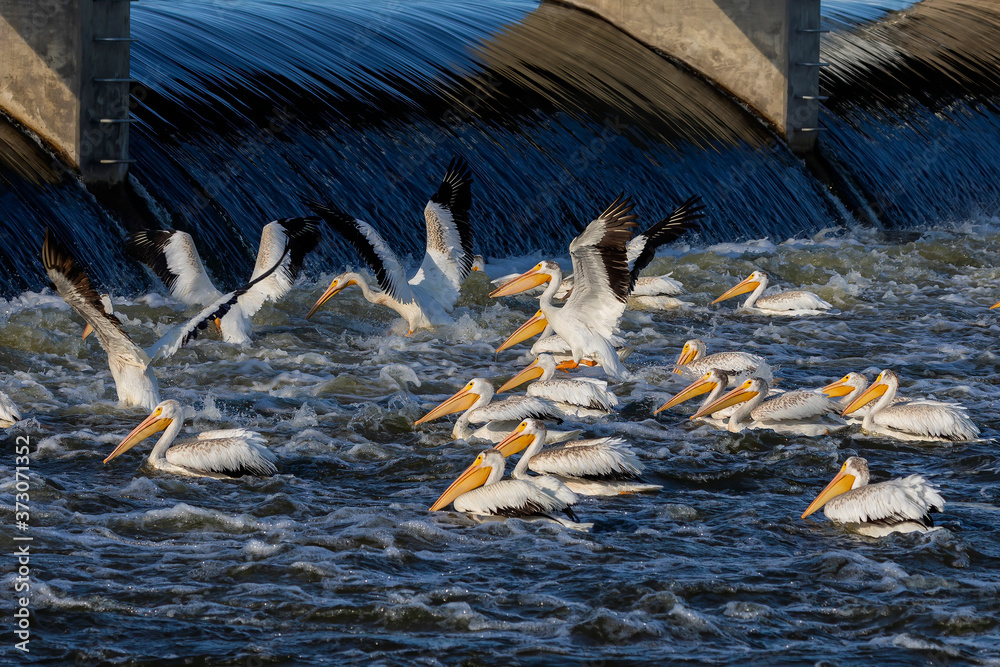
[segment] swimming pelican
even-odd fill
[[[689,339],[683,346],[676,363],[675,373],[691,377],[698,377],[713,369],[717,369],[726,374],[730,383],[734,384],[740,381],[742,376],[754,374],[767,380],[771,381],[771,373],[770,368],[765,359],[758,355],[740,351],[723,352],[706,355],[707,347],[701,339]]]
[[[320,241],[319,217],[282,218],[268,223],[262,230],[257,259],[249,281],[255,286],[239,300],[238,307],[233,307],[216,323],[225,342],[244,345],[249,343],[252,330],[252,318],[268,300],[275,301],[287,294],[299,273],[305,257]],[[224,294],[216,288],[208,276],[192,238],[188,233],[174,230],[146,230],[130,235],[127,242],[128,250],[157,275],[174,298],[189,306],[208,307],[222,299]],[[267,279],[253,283],[264,273],[275,265],[282,256],[282,266]]]
[[[455,510],[481,516],[498,516],[530,519],[537,518],[549,519],[568,527],[586,530],[593,524],[581,523],[570,507],[578,502],[576,495],[552,477],[502,480],[506,461],[500,452],[490,449],[480,453],[475,460],[448,488],[431,507],[429,511],[438,511],[452,503]],[[551,513],[562,512],[568,517],[568,521]]]
[[[819,315],[832,308],[831,304],[811,292],[799,290],[781,292],[766,296],[761,296],[768,285],[768,275],[756,269],[752,274],[717,298],[711,303],[715,304],[722,301],[748,292],[752,292],[740,309],[765,315],[783,315],[792,316]]]
[[[649,310],[661,310],[670,309],[692,304],[677,298],[684,290],[680,282],[667,275],[639,277],[630,293],[627,308],[641,308]]]
[[[744,428],[755,429],[768,429],[781,433],[805,435],[823,435],[844,428],[847,424],[836,415],[841,407],[821,393],[810,391],[789,391],[767,399],[769,386],[766,380],[752,376],[731,391],[698,411],[691,419],[699,418],[731,406],[744,403],[729,416],[727,427],[730,432],[741,432]],[[753,420],[748,424],[740,423],[747,417]]]
[[[493,386],[486,379],[474,378],[467,385],[415,422],[416,426],[455,412],[464,411],[453,427],[452,434],[455,439],[470,440],[474,439],[485,440],[495,443],[500,441],[521,421],[527,418],[560,419],[566,416],[554,403],[544,398],[528,396],[514,396],[498,402],[491,402],[494,396]],[[561,442],[578,435],[580,431],[550,431],[550,443]],[[486,424],[474,431],[470,424]]]
[[[660,407],[654,411],[654,415],[700,395],[707,393],[699,408],[700,411],[716,401],[724,392],[730,381],[727,373],[718,369],[711,369],[679,392]],[[732,407],[725,410],[711,413],[705,413],[700,419],[720,429],[726,429],[726,420],[736,408]]]
[[[0,427],[7,428],[13,425],[22,418],[17,407],[6,393],[0,391]]]
[[[536,378],[526,389],[527,396],[541,397],[555,402],[559,408],[568,414],[574,413],[578,416],[597,416],[610,413],[618,403],[618,399],[607,387],[607,382],[591,378],[553,379],[556,370],[571,364],[557,364],[551,354],[540,354],[533,362],[498,389],[499,394]]]
[[[822,507],[826,516],[838,524],[855,524],[859,533],[874,537],[880,537],[896,532],[926,532],[935,526],[929,513],[942,510],[945,502],[937,490],[918,475],[910,476],[869,485],[869,463],[863,458],[852,456],[846,460],[838,473],[802,514],[802,519],[807,517]]]
[[[106,312],[100,297],[92,286],[89,278],[65,247],[56,240],[47,228],[42,248],[42,260],[48,276],[57,292],[92,328],[101,346],[107,352],[110,371],[115,383],[120,405],[124,407],[141,406],[152,410],[160,400],[157,382],[152,370],[149,356],[132,341],[115,315]]]
[[[845,417],[869,403],[878,399],[869,409],[862,422],[862,429],[868,432],[908,441],[968,441],[977,439],[981,431],[968,416],[964,408],[957,405],[933,401],[918,400],[892,405],[900,382],[897,375],[893,370],[885,369],[880,373],[871,386],[842,411]]]
[[[644,467],[621,437],[610,437],[572,441],[557,447],[541,450],[546,436],[546,427],[540,420],[526,419],[494,448],[506,457],[525,450],[511,475],[513,479],[538,479],[527,475],[529,469],[539,475],[553,476],[574,492],[582,495],[605,496],[642,492],[659,491],[663,486],[646,483],[639,479]]]
[[[222,479],[250,475],[266,477],[278,473],[277,458],[265,445],[264,439],[259,433],[244,429],[233,429],[202,432],[194,439],[172,444],[184,422],[184,409],[176,400],[165,400],[155,407],[152,413],[129,434],[104,461],[105,464],[133,447],[143,439],[164,430],[149,456],[148,461],[153,468],[174,474]]]
[[[352,285],[358,286],[367,301],[393,309],[407,321],[410,333],[419,329],[429,329],[452,322],[450,314],[459,296],[462,283],[473,269],[473,231],[469,219],[472,177],[467,163],[460,157],[451,162],[438,190],[429,200],[424,211],[426,226],[426,250],[420,269],[407,281],[402,262],[372,226],[328,204],[312,203],[312,208],[359,253],[374,274],[380,289],[375,292],[358,273],[347,272],[337,276],[309,312],[307,318],[337,293]]]
[[[863,393],[869,384],[868,379],[863,374],[852,371],[839,380],[824,386],[818,390],[832,398],[838,399],[839,404],[845,408]],[[851,424],[860,424],[871,408],[870,404],[856,409],[846,420]],[[896,396],[893,400],[893,404],[907,402],[911,399]]]

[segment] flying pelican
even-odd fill
[[[529,469],[539,475],[555,477],[572,491],[582,495],[605,496],[661,490],[663,486],[644,483],[639,477],[644,467],[621,437],[610,437],[572,441],[558,447],[542,450],[542,445],[546,435],[546,427],[540,420],[526,419],[494,448],[506,457],[525,450],[511,475],[513,479],[538,479],[527,475]]]
[[[591,528],[592,524],[580,522],[570,507],[578,502],[576,495],[552,477],[502,480],[506,461],[502,454],[493,448],[480,453],[475,460],[448,488],[431,507],[429,511],[438,511],[450,504],[454,505],[455,510],[481,516],[499,516],[529,519],[545,518],[572,528],[585,530]],[[563,512],[569,520],[551,514],[555,512]]]
[[[493,403],[494,388],[486,379],[474,378],[467,385],[415,422],[415,426],[455,412],[464,411],[453,427],[452,434],[455,439],[470,440],[474,439],[485,440],[495,443],[501,440],[524,418],[561,419],[567,415],[546,398],[527,396],[515,396]],[[579,434],[579,431],[550,431],[548,442],[552,443],[564,441]],[[470,424],[486,424],[474,431]]]
[[[105,464],[133,447],[143,439],[164,430],[149,456],[148,461],[153,468],[174,474],[222,479],[251,475],[265,477],[278,473],[276,456],[266,447],[264,439],[259,433],[244,429],[233,429],[202,432],[194,439],[172,444],[184,422],[184,409],[176,400],[166,400],[158,404],[150,415],[131,432],[104,461]]]
[[[625,306],[630,280],[626,258],[626,246],[637,216],[631,214],[632,206],[627,198],[620,196],[569,245],[576,279],[575,289],[562,307],[553,306],[552,299],[561,284],[561,270],[555,262],[543,261],[513,281],[493,292],[492,296],[510,295],[548,281],[548,286],[539,298],[540,310],[548,324],[571,347],[574,362],[578,363],[586,355],[594,355],[609,377],[622,380],[627,374],[610,341]],[[537,314],[518,330],[537,325]]]
[[[765,359],[758,355],[740,351],[714,353],[706,356],[707,348],[706,344],[700,339],[689,339],[683,346],[676,363],[675,373],[692,377],[701,376],[713,369],[717,369],[726,374],[731,384],[735,384],[744,376],[753,374],[768,380],[772,379],[770,368]]]
[[[493,297],[513,295],[545,283],[549,283],[539,298],[540,310],[511,336],[501,349],[537,334],[549,327],[569,345],[576,363],[588,355],[595,357],[609,376],[615,379],[623,379],[628,374],[610,343],[630,293],[639,277],[639,273],[651,260],[658,246],[677,237],[703,216],[695,205],[699,198],[692,198],[680,206],[674,213],[634,239],[630,239],[630,230],[637,225],[631,202],[621,195],[570,244],[574,281],[574,289],[562,307],[555,307],[551,301],[561,288],[562,273],[558,263],[546,260],[491,293]],[[641,239],[633,248],[629,243]]]
[[[811,292],[799,290],[781,292],[766,296],[761,296],[768,285],[768,275],[756,269],[751,275],[713,301],[712,305],[747,292],[752,292],[741,307],[743,310],[765,315],[783,315],[792,316],[819,315],[832,308],[831,304]]]
[[[618,403],[618,399],[607,387],[607,382],[591,378],[555,379],[553,377],[557,369],[568,367],[571,363],[557,365],[551,354],[540,354],[533,362],[498,389],[498,394],[537,378],[526,390],[527,396],[541,397],[552,401],[567,414],[574,413],[579,417],[586,416],[598,416],[610,413]]]
[[[0,391],[0,427],[7,428],[13,425],[22,418],[17,407],[6,393]]]
[[[93,329],[101,346],[108,355],[110,371],[115,383],[120,405],[124,407],[141,406],[152,410],[160,400],[157,381],[150,365],[150,357],[130,339],[116,316],[107,312],[98,294],[92,286],[88,276],[65,248],[46,230],[42,251],[42,260],[48,276],[57,292]]]
[[[745,428],[754,429],[768,429],[781,433],[805,435],[821,435],[833,432],[846,426],[845,422],[835,415],[841,407],[821,393],[810,391],[789,391],[767,399],[769,386],[766,380],[752,376],[731,391],[698,411],[690,419],[699,418],[737,404],[744,403],[729,416],[727,428],[732,432],[739,432]],[[747,416],[752,420],[749,424],[740,424]]]
[[[259,281],[249,292],[216,323],[225,342],[244,345],[249,343],[252,329],[252,318],[268,300],[276,301],[287,294],[300,271],[305,255],[317,245],[320,239],[319,218],[314,216],[281,219],[270,222],[262,230],[257,259],[250,280],[251,284],[283,258],[280,269],[272,273],[268,279]],[[189,306],[208,307],[222,299],[225,295],[215,287],[206,272],[192,238],[188,233],[174,230],[145,230],[130,235],[127,242],[128,250],[157,275],[174,298]]]
[[[311,207],[359,253],[374,274],[380,289],[375,292],[358,273],[347,272],[337,276],[309,312],[307,318],[337,293],[352,285],[358,286],[367,301],[393,309],[407,321],[410,333],[419,329],[429,329],[452,322],[450,314],[459,296],[462,283],[471,271],[474,262],[472,227],[469,220],[472,177],[467,163],[460,157],[451,162],[438,190],[430,199],[424,210],[426,225],[426,250],[420,269],[407,281],[402,262],[372,226],[328,204],[313,202]]]
[[[859,533],[874,537],[880,537],[896,532],[927,532],[935,526],[929,513],[942,510],[945,502],[937,490],[929,484],[919,474],[869,485],[869,466],[865,458],[851,457],[846,460],[838,473],[809,506],[802,515],[803,520],[822,507],[826,516],[837,523],[856,525]]]
[[[977,439],[981,431],[967,415],[963,406],[933,401],[919,400],[892,405],[900,382],[897,375],[893,370],[885,369],[876,378],[872,385],[843,410],[843,415],[847,416],[869,403],[878,399],[869,409],[862,422],[862,429],[868,432],[908,441],[968,441]]]

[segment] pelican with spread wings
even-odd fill
[[[331,298],[349,286],[358,286],[367,301],[393,309],[407,321],[410,333],[419,329],[429,329],[452,322],[450,315],[459,296],[462,283],[472,270],[475,257],[473,253],[473,233],[469,218],[472,177],[468,164],[460,157],[451,162],[438,190],[429,200],[424,210],[426,226],[426,251],[420,267],[414,275],[407,280],[401,260],[372,226],[329,204],[312,202],[311,207],[359,253],[375,276],[379,289],[373,289],[361,275],[355,272],[345,272],[335,278],[305,317],[310,317]]]

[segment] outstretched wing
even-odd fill
[[[460,157],[454,157],[451,162],[438,190],[429,200],[424,211],[426,226],[426,251],[418,273],[414,276],[413,284],[421,284],[441,305],[450,310],[458,297],[462,283],[471,271],[473,262],[473,232],[469,218],[471,203],[471,185],[473,181],[469,165]]]
[[[257,283],[240,298],[239,305],[247,317],[252,317],[267,300],[276,300],[284,296],[291,288],[301,268],[305,255],[316,247],[320,239],[319,224],[321,220],[318,216],[280,219],[266,224],[262,231],[258,255],[251,281],[255,280],[277,264],[277,269],[266,278]],[[284,260],[277,261],[280,256],[284,256]]]
[[[314,201],[307,201],[308,206],[321,217],[327,224],[356,250],[373,273],[380,288],[391,297],[403,303],[413,302],[414,296],[406,279],[402,263],[398,257],[387,245],[384,240],[372,226],[338,209],[331,204]]]
[[[630,289],[634,287],[640,273],[652,260],[658,247],[677,238],[687,230],[695,226],[698,219],[705,217],[703,211],[705,207],[701,203],[701,196],[692,196],[675,209],[671,214],[631,240],[628,244],[627,257],[630,268],[631,281]]]
[[[272,267],[256,278],[240,288],[223,296],[219,300],[205,308],[194,317],[185,323],[174,327],[150,348],[150,356],[154,359],[166,358],[171,356],[179,349],[198,336],[200,332],[217,319],[221,319],[235,307],[241,305],[241,299],[256,286],[273,274],[282,264],[289,252],[287,246],[276,263]]]
[[[145,230],[131,234],[127,239],[126,246],[129,252],[137,259],[148,266],[162,281],[172,296],[187,305],[207,305],[216,301],[222,294],[213,284],[207,274],[191,236],[184,231],[158,230]]]
[[[42,248],[42,261],[48,276],[57,292],[93,329],[102,347],[110,358],[116,358],[122,363],[145,369],[150,361],[146,354],[130,338],[115,315],[105,311],[101,298],[93,287],[86,273],[77,263],[68,250],[53,237],[47,228]]]
[[[570,244],[574,281],[574,288],[564,307],[571,308],[607,328],[613,328],[624,309],[631,283],[626,254],[626,249],[638,216],[631,214],[632,202],[622,194],[617,197],[612,204],[579,235]]]

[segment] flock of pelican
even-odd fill
[[[538,298],[537,312],[504,341],[499,352],[539,336],[529,351],[534,360],[495,390],[489,379],[475,378],[415,422],[415,427],[458,412],[453,438],[489,444],[430,507],[433,512],[448,507],[480,517],[496,516],[551,520],[575,528],[587,528],[573,510],[579,495],[602,496],[660,491],[642,478],[644,467],[629,443],[619,437],[581,438],[589,424],[613,414],[621,404],[610,384],[631,378],[625,364],[629,351],[617,326],[627,306],[669,308],[677,305],[682,286],[669,276],[640,276],[659,248],[695,226],[704,214],[698,196],[689,199],[640,234],[632,202],[621,194],[568,245],[573,272],[565,274],[557,262],[545,259],[523,273],[500,280],[491,297]],[[348,242],[372,271],[377,288],[356,271],[337,275],[305,316],[311,317],[336,294],[355,285],[369,302],[392,309],[406,320],[410,333],[449,323],[464,280],[483,263],[474,253],[470,217],[472,173],[465,161],[456,157],[425,207],[426,251],[418,270],[407,279],[403,262],[374,227],[338,209],[332,202],[309,201],[315,216],[276,220],[263,227],[257,261],[247,283],[224,293],[210,281],[191,236],[183,231],[148,230],[128,238],[129,251],[158,277],[174,300],[198,310],[178,323],[147,350],[136,345],[114,313],[109,299],[99,294],[69,250],[47,231],[42,248],[43,265],[56,291],[80,315],[106,352],[121,406],[141,406],[152,412],[104,459],[107,464],[153,434],[162,433],[147,460],[153,468],[174,474],[217,478],[276,474],[280,465],[260,434],[244,429],[205,432],[190,440],[175,442],[184,422],[184,408],[175,400],[161,400],[154,368],[206,330],[215,329],[223,341],[244,346],[251,341],[253,318],[265,302],[280,299],[291,290],[306,255],[319,243],[322,224]],[[786,434],[821,436],[854,426],[879,437],[911,441],[969,441],[979,437],[979,430],[959,404],[896,396],[900,378],[890,369],[883,370],[872,383],[855,371],[820,389],[776,390],[772,370],[764,357],[740,351],[709,353],[700,339],[685,342],[671,370],[690,382],[654,412],[673,410],[692,399],[705,396],[689,418],[703,426],[729,432],[764,429]],[[930,513],[944,508],[940,494],[919,475],[869,485],[868,462],[853,456],[803,513],[804,518],[822,508],[830,519],[871,535],[933,528]],[[769,276],[756,270],[712,303],[750,293],[741,309],[759,316],[802,317],[827,315],[834,307],[815,293],[797,290],[765,295]],[[9,398],[0,394],[0,425],[11,425],[21,417]],[[524,394],[497,400],[495,396],[527,384]],[[509,478],[504,478],[507,456],[520,456]],[[570,374],[584,366],[608,379]],[[567,420],[573,428],[552,427]]]

